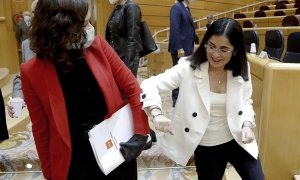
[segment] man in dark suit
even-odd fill
[[[3,98],[2,93],[0,88],[0,143],[4,140],[9,138],[7,129],[6,120],[5,112],[5,108],[3,100]]]
[[[173,62],[173,66],[177,64],[179,59],[180,58],[184,56],[191,56],[194,51],[194,46],[195,40],[197,37],[195,33],[195,29],[193,19],[191,15],[190,10],[188,5],[193,1],[191,0],[179,0],[177,1],[179,2],[172,6],[170,13],[170,28],[169,47],[168,49],[171,54]],[[177,89],[176,89],[172,91],[173,108],[174,107],[176,102],[179,90]]]
[[[23,41],[28,38],[27,34],[28,32],[28,28],[30,25],[30,19],[31,21],[30,12],[28,11],[24,11],[23,14],[23,20],[20,22],[16,24],[16,37],[19,43],[21,44],[22,42]]]

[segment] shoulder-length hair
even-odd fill
[[[219,36],[223,35],[228,38],[229,42],[233,45],[234,51],[230,60],[225,66],[225,69],[232,70],[234,77],[240,76],[246,81],[249,79],[248,74],[248,66],[245,48],[243,42],[243,33],[242,29],[240,25],[236,20],[228,18],[221,18],[212,23],[212,25],[208,28],[199,47],[196,51],[191,58],[191,67],[195,70],[196,68],[200,68],[201,63],[206,62],[207,58],[205,44],[207,44],[209,39],[214,35]]]
[[[39,0],[37,4],[34,12],[34,16],[31,23],[31,29],[29,33],[30,43],[31,41],[30,47],[37,55],[38,58],[43,59],[48,59],[52,61],[55,65],[59,67],[65,72],[71,70],[74,66],[71,59],[70,55],[69,50],[73,48],[78,49],[84,56],[83,46],[86,41],[86,34],[84,28],[85,18],[88,12],[89,7],[88,0]]]

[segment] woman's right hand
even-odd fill
[[[172,136],[173,134],[171,130],[171,120],[166,117],[163,115],[157,115],[159,116],[155,116],[152,121],[154,123],[155,129],[165,133],[170,133]]]

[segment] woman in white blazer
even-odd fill
[[[143,104],[143,109],[151,116],[156,129],[166,133],[157,140],[164,153],[178,164],[185,165],[193,154],[195,155],[195,161],[198,178],[202,180],[221,180],[228,162],[232,164],[243,179],[252,180],[260,180],[264,179],[260,161],[258,155],[258,149],[253,130],[255,126],[255,114],[253,110],[251,97],[252,93],[252,88],[249,65],[247,61],[245,49],[243,43],[243,36],[242,29],[239,23],[233,19],[223,18],[214,22],[207,31],[197,51],[190,57],[181,58],[179,64],[159,75],[150,78],[142,82],[141,86],[143,90],[141,97]],[[172,119],[167,118],[161,113],[162,105],[161,98],[159,93],[172,90],[179,87],[180,89],[178,98]]]

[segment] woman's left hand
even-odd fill
[[[245,144],[251,143],[254,139],[255,137],[253,130],[249,127],[248,126],[244,126],[243,128],[242,126],[242,142]]]

